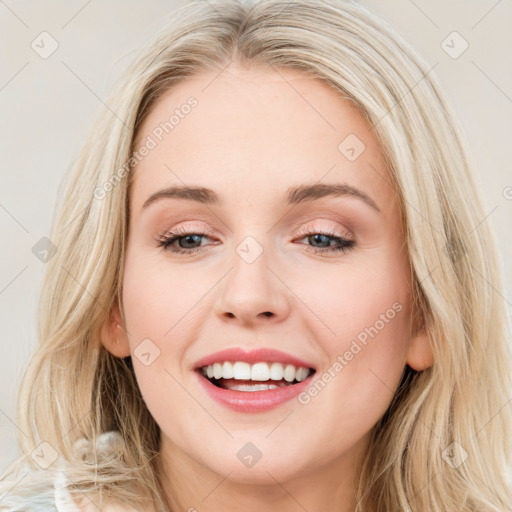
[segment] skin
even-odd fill
[[[161,464],[166,478],[184,510],[218,512],[227,510],[296,512],[333,510],[353,512],[355,479],[373,428],[389,405],[406,364],[419,371],[434,364],[426,332],[411,324],[413,316],[410,275],[396,196],[379,144],[361,114],[326,83],[297,71],[232,64],[221,73],[203,74],[181,83],[156,103],[138,132],[138,145],[192,95],[199,103],[137,166],[130,192],[130,224],[123,280],[122,317],[117,304],[102,332],[102,344],[117,357],[131,355],[142,340],[149,338],[161,353],[148,367],[132,356],[136,377],[149,410],[162,431]],[[273,347],[313,363],[320,378],[366,327],[372,326],[396,301],[403,307],[307,405],[294,399],[263,413],[237,413],[211,400],[190,370],[198,359],[228,347]],[[329,197],[291,207],[283,201],[289,186],[318,183],[350,184],[373,198],[381,213],[354,196]],[[183,199],[162,199],[143,210],[143,202],[153,193],[171,185],[200,185],[214,189],[223,198],[223,205],[207,205]],[[158,236],[179,226],[195,233],[207,230],[207,235],[188,244],[200,250],[189,255],[175,254],[157,247]],[[301,230],[350,237],[357,243],[350,251],[315,254],[314,250],[337,245],[337,240],[302,236]],[[352,162],[337,148],[349,134],[356,134],[367,149]],[[249,265],[235,249],[249,235],[264,249],[262,255]],[[263,454],[253,467],[245,467],[236,454],[249,441]]]

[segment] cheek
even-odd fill
[[[374,261],[370,264],[364,265],[340,267],[335,273],[328,269],[321,273],[316,273],[315,280],[304,280],[298,295],[302,297],[310,310],[314,313],[310,325],[315,325],[316,336],[331,364],[341,357],[348,371],[343,370],[349,380],[357,380],[362,373],[366,375],[371,368],[387,382],[386,374],[390,374],[390,379],[394,380],[404,368],[408,343],[409,305],[410,298],[407,280],[403,278],[403,270],[398,263]]]
[[[322,293],[313,286],[308,296],[308,304],[329,328],[325,328],[315,317],[311,324],[316,324],[316,340],[326,354],[326,361],[318,375],[318,383],[313,385],[299,398],[304,406],[304,419],[300,424],[307,427],[321,429],[323,439],[335,439],[339,450],[346,449],[346,443],[355,442],[362,433],[367,432],[372,428],[388,407],[399,384],[406,360],[408,317],[407,293],[392,277],[393,273],[388,277],[380,272],[374,280],[368,272],[360,274],[353,271],[341,281],[345,284],[337,289],[325,287]],[[321,428],[315,418],[324,417]],[[344,431],[345,437],[338,435]]]
[[[177,343],[176,332],[182,329],[186,319],[180,322],[180,318],[184,317],[183,304],[184,300],[183,293],[176,289],[176,280],[165,277],[164,270],[144,259],[141,254],[127,252],[123,281],[123,305],[130,348],[137,383],[148,410],[160,427],[173,425],[172,410],[187,408],[186,398],[179,384],[179,375],[172,363],[180,360],[181,346]]]
[[[128,248],[123,277],[123,294],[122,298],[128,336],[134,369],[139,387],[149,410],[158,422],[165,420],[170,402],[175,406],[188,400],[180,384],[183,370],[181,366],[187,346],[197,337],[197,328],[201,326],[196,320],[198,314],[204,314],[201,298],[205,293],[204,287],[213,285],[207,283],[203,286],[198,286],[190,280],[191,276],[182,274],[139,250],[132,251]]]
[[[149,257],[142,251],[137,252],[128,250],[123,278],[123,303],[128,331],[131,336],[131,346],[140,339],[145,338],[154,339],[156,343],[162,343],[171,336],[175,337],[175,326],[187,322],[186,314],[193,304],[198,302],[201,296],[201,291],[195,283],[181,277],[179,272],[171,271],[170,267],[162,263],[163,258],[157,259]]]

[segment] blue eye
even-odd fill
[[[170,232],[159,236],[158,240],[158,245],[162,250],[171,252],[177,254],[191,254],[200,250],[202,237],[210,238],[203,232],[193,232],[178,229],[174,232]],[[327,247],[320,247],[310,246],[307,250],[316,254],[321,254],[335,252],[347,252],[355,246],[355,241],[351,239],[339,235],[335,232],[326,233],[314,231],[301,233],[302,238],[297,239],[300,240],[307,238],[310,243],[327,244]],[[328,245],[333,241],[336,245]],[[179,246],[172,245],[177,242]],[[194,247],[195,244],[199,244],[199,246]]]
[[[187,247],[188,244],[200,243],[201,237],[205,237],[207,233],[201,232],[190,232],[178,229],[174,232],[160,235],[158,240],[158,244],[164,251],[167,250],[173,253],[184,254],[190,254],[198,251],[200,247]],[[176,247],[172,245],[177,241],[180,243],[184,240],[185,247]]]
[[[339,235],[335,232],[326,233],[318,232],[304,233],[304,238],[307,238],[309,242],[319,243],[323,244],[328,243],[327,247],[312,247],[312,249],[308,248],[307,250],[317,253],[336,252],[347,252],[354,247],[356,241]],[[335,245],[329,245],[331,241],[335,241]]]

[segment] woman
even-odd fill
[[[141,53],[115,87],[75,163],[50,237],[59,250],[48,264],[41,300],[38,348],[27,369],[20,394],[19,423],[30,439],[19,438],[24,456],[7,471],[1,510],[26,510],[30,504],[40,510],[122,510],[218,510],[455,511],[511,511],[510,484],[503,473],[511,461],[510,360],[509,331],[493,234],[486,222],[472,162],[460,127],[426,64],[380,20],[353,1],[245,1],[190,2]]]

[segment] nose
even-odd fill
[[[249,262],[237,253],[233,258],[233,267],[226,277],[215,304],[215,312],[222,320],[246,326],[254,326],[260,323],[280,323],[288,317],[290,309],[291,293],[283,282],[283,277],[279,276],[279,272],[269,267],[266,252],[264,251],[255,261]]]

